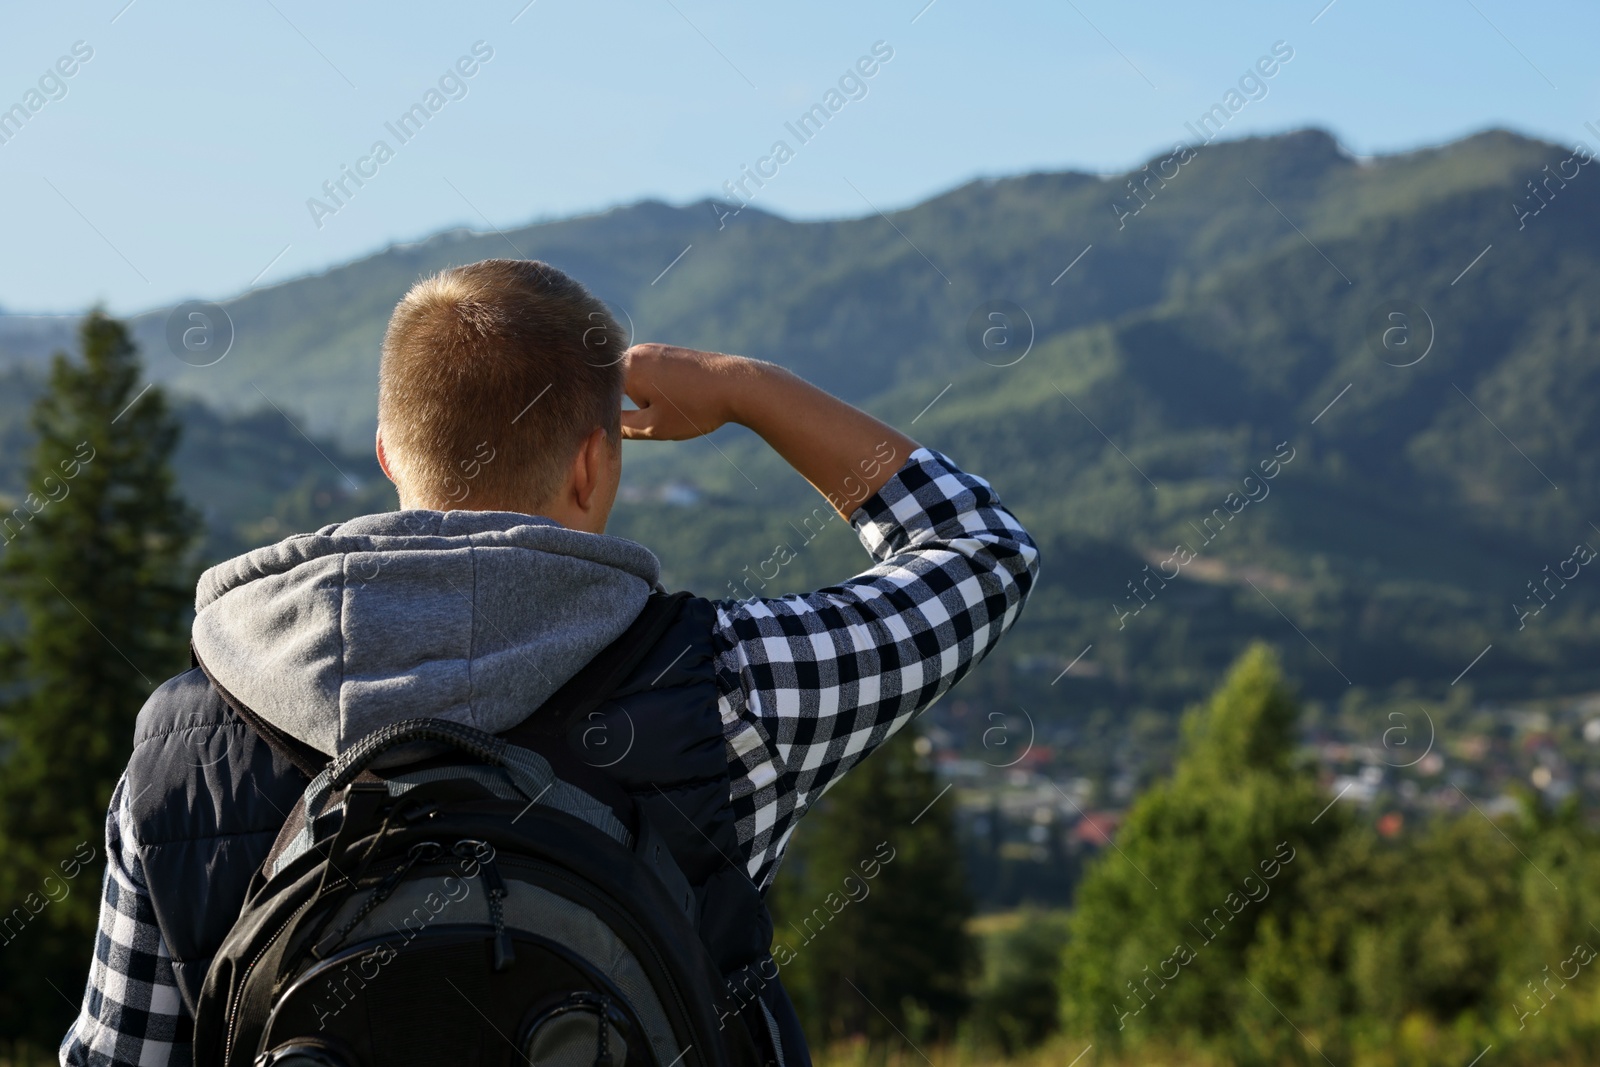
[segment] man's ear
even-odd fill
[[[381,428],[376,433],[376,454],[380,467],[387,478],[398,487],[398,484],[390,467],[385,448]]]
[[[578,508],[587,512],[597,503],[596,493],[604,483],[612,460],[611,451],[612,446],[603,427],[596,427],[584,441],[574,460],[572,475],[572,490],[574,501]]]

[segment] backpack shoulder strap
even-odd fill
[[[681,592],[671,594],[651,593],[636,621],[520,723],[497,736],[543,755],[559,776],[607,805],[635,837],[641,833],[640,813],[634,801],[608,773],[578,757],[566,739],[569,728],[602,704],[633,672],[677,618],[691,593]]]
[[[563,736],[570,725],[597,707],[615,691],[639,665],[677,618],[683,605],[693,595],[685,590],[671,594],[652,593],[638,616],[622,634],[594,657],[522,722],[499,735],[515,743],[530,742],[539,737]]]

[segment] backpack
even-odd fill
[[[541,1067],[747,1067],[781,1061],[782,1053],[751,1037],[766,1030],[729,991],[694,926],[694,894],[663,840],[638,808],[623,812],[558,774],[542,753],[450,720],[412,719],[377,729],[332,762],[309,784],[250,885],[244,907],[207,974],[195,1020],[195,1063],[227,1067],[402,1067],[409,1064],[537,1065]]]

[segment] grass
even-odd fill
[[[875,1047],[863,1040],[837,1044],[814,1055],[815,1067],[1092,1067],[1125,1067],[1225,1067],[1226,1062],[1205,1053],[1143,1048],[1136,1053],[1113,1053],[1110,1059],[1088,1039],[1057,1035],[1039,1047],[1009,1059],[997,1050],[973,1047],[963,1043],[917,1048],[904,1044],[894,1047]]]

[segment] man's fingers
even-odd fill
[[[725,420],[706,404],[705,391],[717,384],[715,375],[708,375],[708,361],[721,358],[704,352],[655,343],[640,343],[627,350],[624,390],[639,410],[623,414],[624,435],[636,439],[685,440],[712,431]]]
[[[624,438],[638,438],[647,437],[654,426],[656,412],[649,408],[643,408],[636,410],[622,410],[621,415],[621,428]]]

